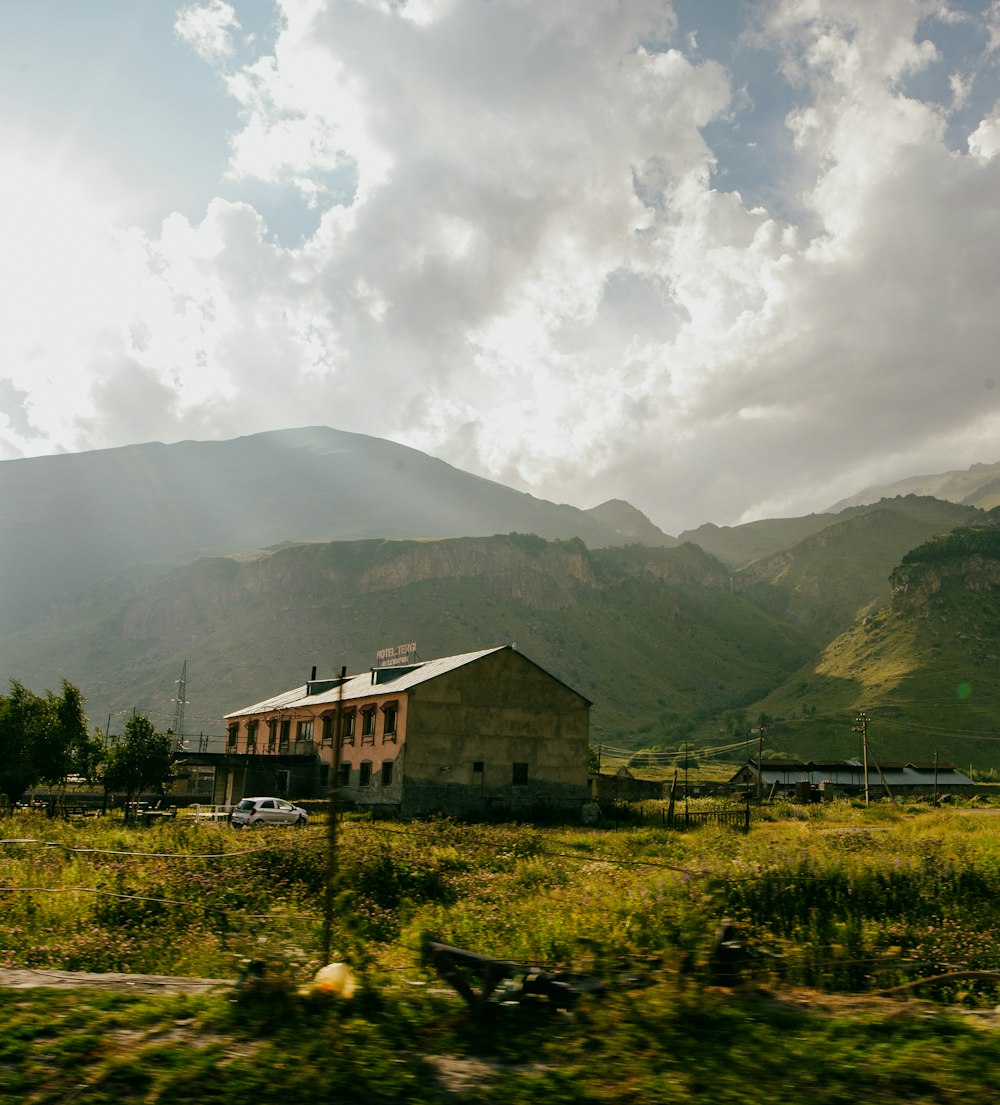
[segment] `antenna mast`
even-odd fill
[[[176,681],[178,688],[177,697],[172,700],[175,704],[175,709],[173,730],[176,747],[180,748],[183,744],[184,734],[184,722],[186,701],[186,659],[183,663],[180,679]]]

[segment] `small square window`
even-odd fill
[[[516,786],[523,786],[528,784],[528,763],[513,763],[512,784]]]
[[[480,774],[484,773],[484,761],[474,761],[472,767],[473,773]]]

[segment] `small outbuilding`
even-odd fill
[[[865,790],[865,769],[860,760],[803,761],[791,759],[765,759],[761,761],[750,759],[731,779],[731,784],[761,789],[765,797],[773,792],[784,794],[802,794],[804,788],[827,793],[859,793]],[[884,762],[877,764],[873,761],[868,763],[867,781],[869,794],[885,793],[887,787],[891,793],[931,794],[936,790],[940,794],[958,792],[975,786],[974,781],[949,762]]]

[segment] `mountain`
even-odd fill
[[[863,709],[870,717],[869,736],[877,758],[931,762],[936,754],[965,763],[1000,765],[1000,698],[995,687],[1000,655],[1000,525],[955,530],[909,551],[891,574],[889,602],[860,619],[754,708],[772,716],[767,739],[777,747],[805,757],[830,758],[858,754],[858,737],[849,731],[854,714]]]
[[[134,565],[178,566],[204,556],[227,555],[288,542],[394,538],[434,538],[528,531],[552,539],[580,538],[590,546],[615,545],[637,540],[633,533],[619,530],[638,526],[646,543],[677,544],[627,505],[590,512],[542,500],[460,470],[416,450],[384,440],[323,427],[261,433],[225,442],[153,443],[106,450],[0,462],[0,526],[5,537],[0,551],[0,636],[23,627],[42,614],[51,599]]]
[[[425,658],[510,642],[593,701],[592,730],[594,741],[675,740],[694,716],[707,716],[757,699],[810,656],[813,648],[796,627],[781,624],[729,590],[726,568],[691,543],[677,548],[612,547],[590,550],[579,540],[548,542],[537,536],[514,535],[429,541],[360,541],[295,545],[241,558],[204,558],[144,585],[126,574],[116,595],[113,579],[54,605],[44,620],[0,642],[0,668],[39,690],[68,676],[87,694],[90,717],[104,728],[108,715],[121,718],[137,706],[164,727],[173,721],[172,695],[183,664],[187,662],[186,732],[221,733],[222,714],[302,682],[315,664],[322,672],[366,670],[379,648],[413,640]]]
[[[1000,463],[975,464],[966,470],[955,470],[935,475],[914,476],[890,484],[870,487],[830,507],[828,513],[836,513],[848,507],[866,505],[882,499],[908,495],[929,496],[961,504],[975,506],[989,511],[1000,504]]]
[[[835,523],[837,519],[833,514],[812,514],[801,518],[765,519],[730,527],[706,523],[696,529],[681,532],[678,541],[697,544],[726,565],[736,568],[784,550]]]
[[[849,626],[866,608],[889,600],[889,574],[910,549],[956,527],[988,523],[989,515],[975,508],[912,495],[879,502],[873,506],[849,509],[828,518],[830,524],[795,545],[752,562],[733,574],[733,587],[774,616],[799,624],[820,647]]]
[[[681,542],[666,534],[653,524],[646,515],[624,500],[613,499],[587,510],[586,513],[603,525],[612,529],[621,539],[618,543],[636,543],[652,546],[675,546]]]

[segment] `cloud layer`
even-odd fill
[[[238,5],[216,0],[179,9],[174,34],[216,70],[241,112],[225,182],[248,199],[209,198],[199,221],[168,213],[155,233],[120,224],[93,197],[55,177],[46,193],[31,163],[6,176],[1,235],[13,312],[0,337],[0,454],[8,457],[145,440],[234,436],[269,428],[320,423],[396,439],[541,496],[588,506],[612,496],[628,498],[666,529],[817,509],[876,480],[999,459],[1000,119],[1000,5],[950,7],[936,0],[774,0],[756,5],[727,48],[708,56],[663,0],[408,0],[282,0],[275,48],[250,59]],[[262,186],[302,213],[302,237],[279,241],[251,197]],[[771,179],[734,182],[725,151],[771,142],[757,152]],[[781,89],[768,124],[749,138],[749,118],[762,118],[764,89],[752,77],[765,64]]]

